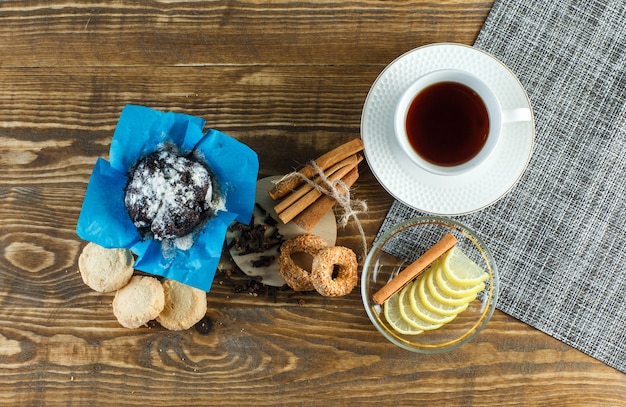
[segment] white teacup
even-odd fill
[[[503,110],[496,96],[487,84],[469,72],[456,69],[442,69],[424,75],[415,81],[403,94],[396,108],[394,122],[396,137],[405,154],[424,170],[440,175],[457,175],[468,171],[485,162],[494,150],[500,137],[505,123],[532,120],[532,114],[529,108],[522,108]],[[474,138],[474,142],[466,144],[474,147],[460,148],[449,161],[436,159],[427,151],[433,151],[445,158],[445,151],[453,152],[454,148],[445,147],[447,143],[455,142],[454,147],[465,145],[465,139]],[[441,92],[439,99],[442,103],[424,103],[435,101],[435,94],[440,90],[444,90],[445,86],[459,92],[453,101],[445,98]],[[408,126],[414,129],[412,139],[414,144],[409,140],[410,136],[407,132],[407,118],[410,108],[412,117],[421,114],[419,120],[408,118],[424,126]],[[417,132],[426,145],[415,141]],[[464,125],[468,119],[472,125]],[[465,99],[469,102],[455,103]],[[457,109],[458,105],[468,109]],[[430,149],[424,147],[429,143]],[[475,107],[469,109],[470,104]],[[463,114],[456,114],[457,110]],[[468,131],[469,127],[475,130]]]

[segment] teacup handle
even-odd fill
[[[502,110],[502,122],[504,123],[515,122],[532,121],[532,114],[530,108],[515,108],[517,109]]]

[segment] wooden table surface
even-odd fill
[[[412,48],[435,42],[473,43],[492,5],[492,1],[287,1],[99,1],[27,0],[0,2],[0,401],[5,405],[233,405],[509,405],[625,405],[626,375],[498,311],[484,331],[470,344],[449,354],[422,356],[393,347],[373,328],[363,308],[358,288],[338,300],[288,291],[255,295],[239,291],[248,281],[236,274],[229,278],[224,272],[233,266],[226,255],[207,298],[212,329],[203,334],[194,329],[180,332],[167,331],[157,325],[131,330],[120,327],[111,311],[112,294],[96,294],[81,282],[76,263],[84,243],[76,236],[75,228],[88,180],[97,157],[107,157],[110,140],[122,107],[129,102],[204,117],[210,125],[248,144],[260,154],[260,177],[282,174],[341,143],[359,136],[360,114],[368,89],[386,64]],[[364,164],[353,194],[369,203],[369,212],[361,218],[370,244],[392,201]],[[338,243],[358,250],[357,228],[352,223],[339,231]]]

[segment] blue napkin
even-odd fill
[[[111,143],[109,155],[110,162],[99,157],[91,175],[76,229],[79,237],[108,248],[128,248],[138,256],[134,266],[138,270],[165,277],[206,291],[210,290],[222,251],[227,227],[234,221],[250,223],[254,206],[256,182],[259,166],[257,154],[244,144],[215,129],[202,133],[205,120],[184,114],[158,111],[142,106],[127,105],[122,112]],[[215,214],[193,238],[193,245],[188,249],[178,248],[170,242],[142,238],[127,212],[124,202],[125,187],[129,170],[143,157],[160,148],[165,143],[173,143],[184,153],[193,150],[200,153],[216,178],[226,207]]]

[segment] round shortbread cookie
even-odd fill
[[[181,283],[173,280],[165,280],[162,284],[164,289],[165,301],[164,309],[156,319],[165,328],[171,330],[186,330],[193,326],[205,316],[207,309],[206,293],[201,290]]]
[[[137,328],[156,318],[162,312],[165,302],[164,290],[159,280],[153,277],[136,275],[132,277],[129,283],[125,286],[118,290],[113,301],[113,312],[120,324],[127,328]]]
[[[78,261],[79,270],[84,283],[92,289],[98,292],[112,292],[126,285],[133,275],[133,266],[134,260],[130,251],[126,249],[107,249],[90,241],[83,249]]]

